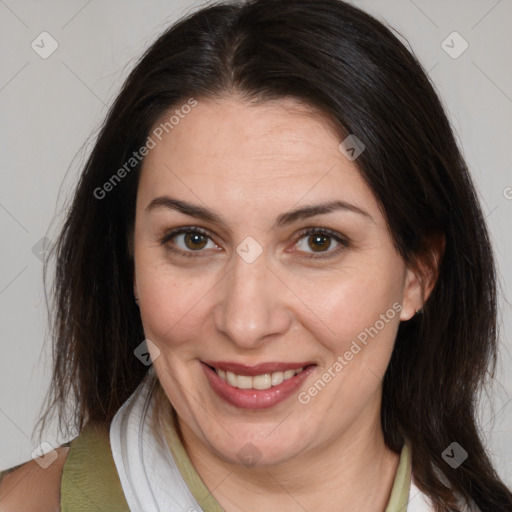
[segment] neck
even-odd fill
[[[337,509],[367,512],[384,511],[388,502],[400,456],[386,447],[380,423],[380,409],[372,408],[373,412],[365,415],[335,440],[296,456],[289,461],[278,465],[251,468],[222,459],[196,435],[187,425],[178,418],[178,425],[185,448],[197,472],[220,505],[228,512],[246,512],[250,503],[250,510],[268,509],[289,512],[312,510],[322,512]]]

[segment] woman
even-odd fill
[[[512,495],[494,471],[475,423],[475,398],[496,355],[496,293],[492,252],[476,193],[441,104],[420,65],[389,30],[361,10],[337,0],[255,0],[206,7],[169,28],[146,53],[131,74],[111,110],[83,172],[57,247],[55,344],[52,401],[42,423],[57,404],[62,423],[69,392],[76,398],[75,420],[81,434],[57,450],[57,459],[44,471],[33,461],[5,473],[0,489],[2,510],[19,510],[22,504],[46,510],[241,510],[474,511],[512,511]]]

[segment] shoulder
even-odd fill
[[[0,480],[0,511],[5,512],[58,512],[60,508],[60,488],[63,469],[70,448],[65,445],[55,449],[57,453],[57,459],[46,468],[41,467],[34,459],[4,471]]]

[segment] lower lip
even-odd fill
[[[266,409],[272,407],[285,400],[296,392],[303,382],[314,370],[315,366],[310,366],[295,376],[284,381],[280,384],[265,390],[249,389],[241,389],[234,387],[217,375],[216,371],[205,364],[201,363],[206,376],[212,388],[216,393],[220,397],[232,405],[236,407],[247,409]]]

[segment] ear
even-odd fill
[[[423,306],[432,292],[438,277],[441,263],[444,254],[446,242],[444,234],[440,233],[429,236],[425,241],[423,250],[414,261],[414,264],[407,267],[404,285],[404,295],[402,303],[402,308],[400,320],[405,321],[413,317]]]
[[[415,315],[417,311],[421,309],[423,302],[421,288],[421,281],[418,273],[415,269],[407,267],[404,288],[404,293],[402,301],[402,309],[400,313],[400,321],[407,321]]]

